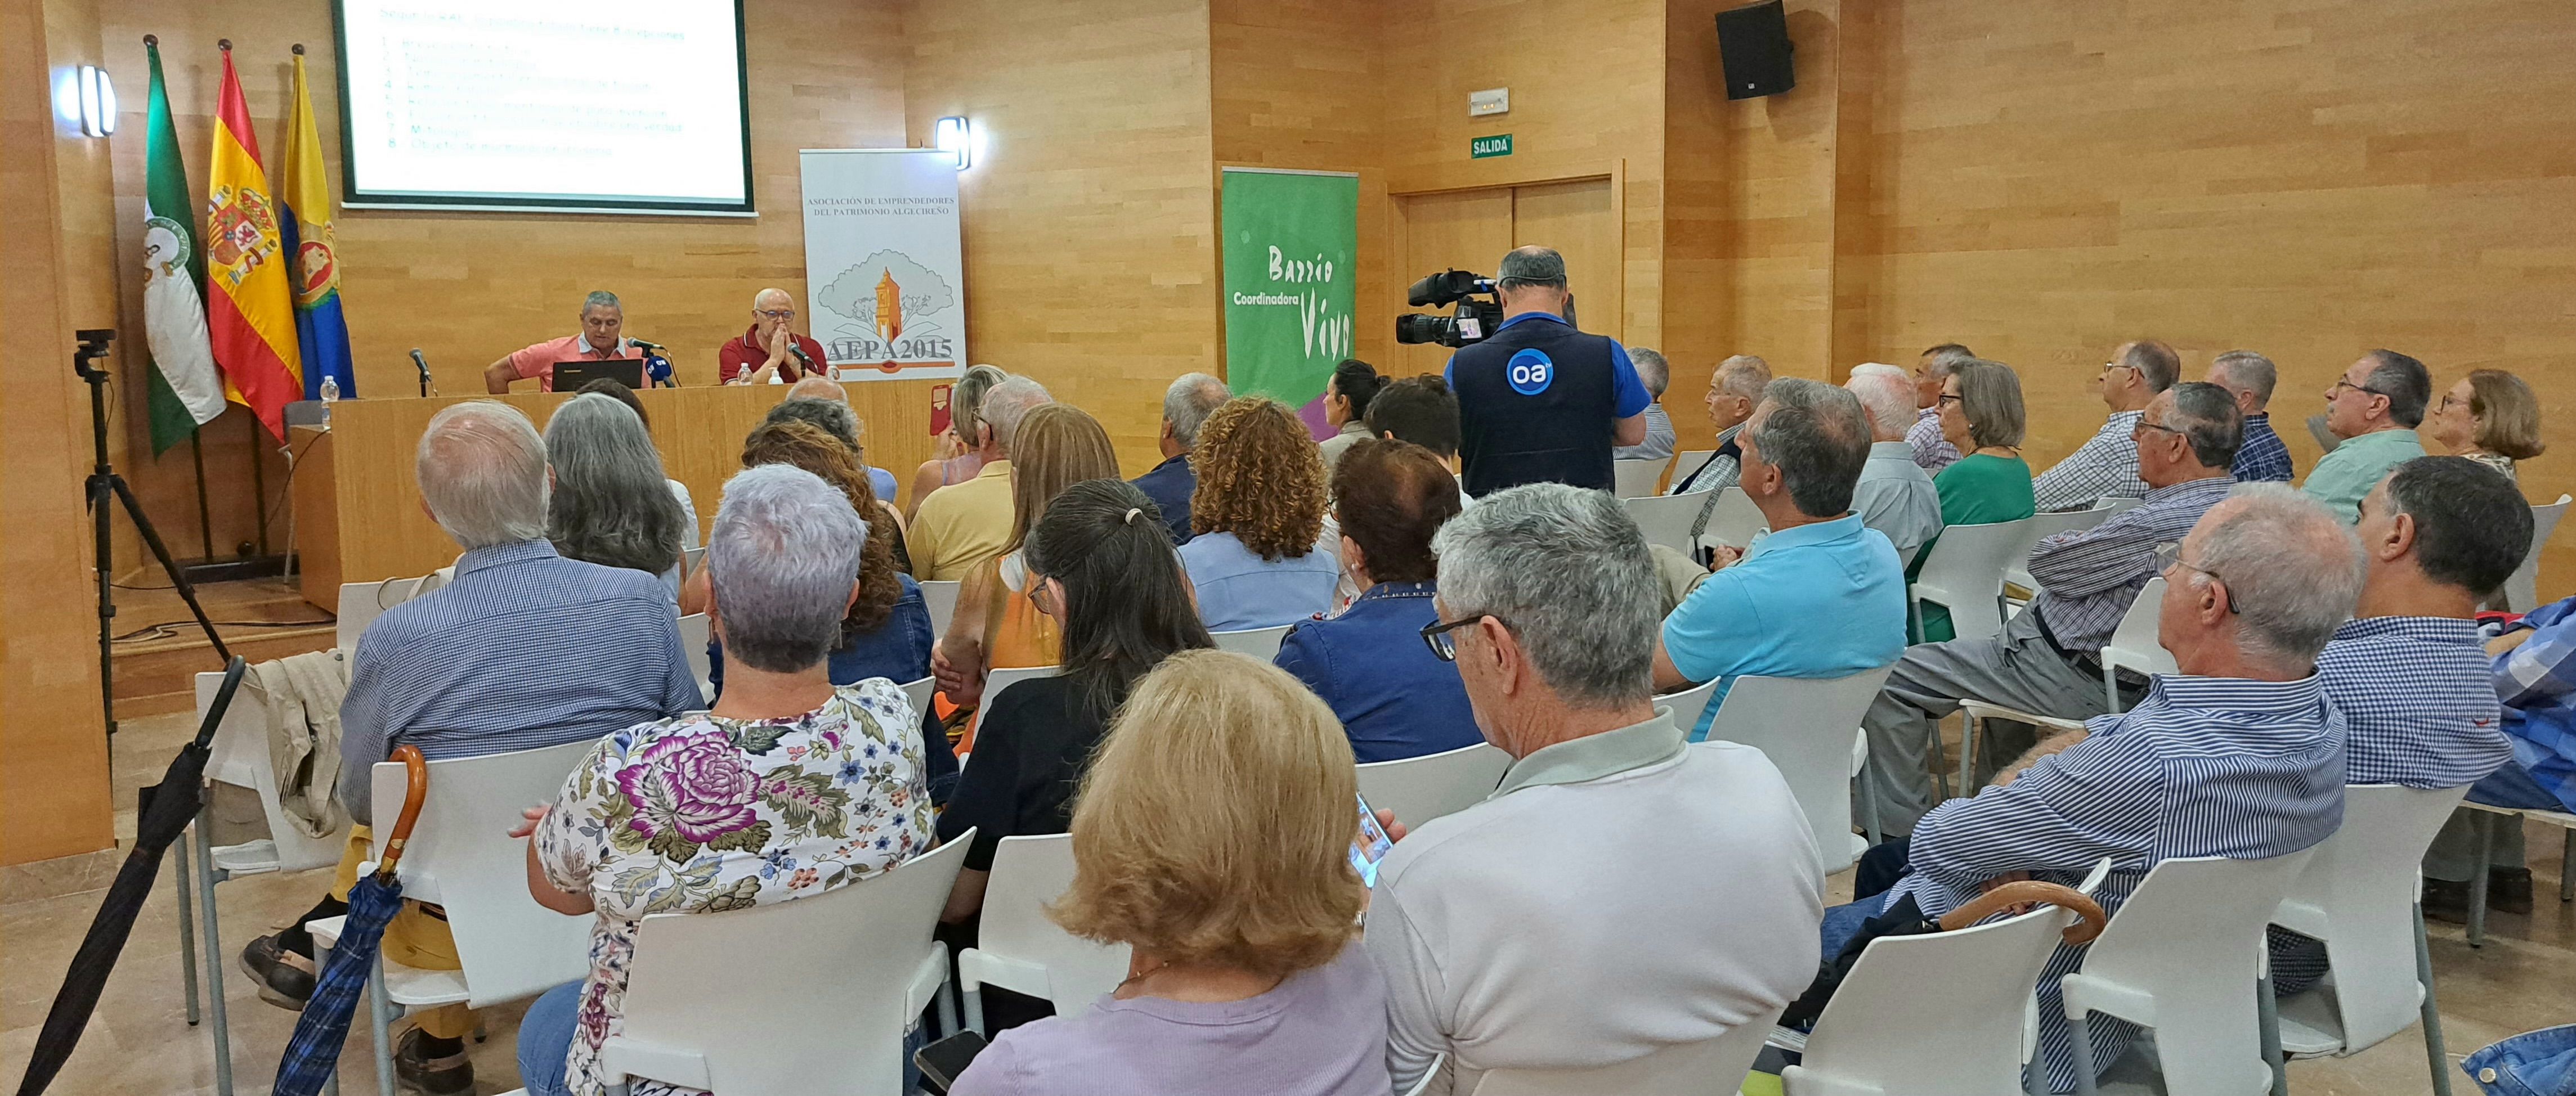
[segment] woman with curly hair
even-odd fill
[[[917,583],[901,571],[896,555],[898,522],[891,506],[876,498],[854,453],[828,432],[808,421],[787,419],[765,422],[747,436],[740,461],[745,469],[783,463],[813,473],[848,497],[869,530],[861,556],[858,594],[844,616],[840,642],[829,652],[828,673],[835,686],[882,676],[899,684],[928,677],[933,636],[928,608]],[[683,590],[683,610],[702,609],[709,577],[702,567]],[[719,643],[710,642],[714,684],[721,696],[724,663]]]
[[[1339,571],[1333,545],[1323,541],[1325,498],[1324,468],[1318,448],[1302,422],[1284,404],[1262,397],[1240,397],[1217,410],[1202,427],[1192,462],[1199,481],[1192,505],[1193,539],[1179,550],[1206,625],[1212,632],[1267,628],[1303,621],[1330,609]]]

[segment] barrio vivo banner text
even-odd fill
[[[1352,174],[1229,168],[1223,170],[1221,198],[1228,384],[1237,392],[1264,394],[1298,408],[1310,427],[1322,432],[1321,399],[1335,364],[1352,355],[1356,296],[1357,176]]]

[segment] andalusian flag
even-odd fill
[[[225,405],[224,385],[212,355],[202,291],[205,269],[156,42],[147,38],[150,81],[148,98],[144,317],[149,358],[148,403],[153,445],[156,455],[190,436],[201,425],[219,416]]]
[[[226,375],[228,398],[249,408],[281,443],[285,438],[283,408],[303,395],[296,325],[279,216],[269,192],[246,102],[225,41],[222,80],[213,145],[206,232],[208,260],[208,317],[214,358]]]
[[[279,174],[285,252],[294,257],[290,267],[297,332],[303,366],[304,398],[319,400],[324,377],[336,378],[340,398],[357,395],[348,336],[339,295],[331,198],[308,87],[303,46],[296,45],[293,58],[293,104]]]

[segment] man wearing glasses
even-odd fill
[[[807,375],[829,377],[829,365],[821,343],[793,331],[790,326],[797,314],[792,297],[780,288],[765,288],[756,294],[753,303],[753,325],[744,334],[726,343],[719,352],[719,372],[721,384],[792,383]]]
[[[2397,466],[2426,454],[2414,429],[2422,422],[2432,392],[2428,369],[2418,359],[2390,350],[2377,348],[2351,364],[2325,393],[2327,430],[2343,441],[2321,459],[2302,488],[2349,525],[2355,523],[2360,500]]]
[[[2128,342],[2118,348],[2112,361],[2102,366],[2098,382],[2100,395],[2111,413],[2094,437],[2034,480],[2035,508],[2041,512],[2087,509],[2104,497],[2142,497],[2149,488],[2139,475],[2139,455],[2131,434],[2142,412],[2157,395],[2173,387],[2179,376],[2179,357],[2171,346],[2153,339]]]

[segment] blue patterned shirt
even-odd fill
[[[2105,496],[2138,497],[2148,494],[2148,487],[2139,477],[2137,447],[2134,431],[2143,414],[2141,410],[2112,412],[2096,435],[2033,481],[2037,510],[2046,512],[2088,508]]]
[[[2499,704],[2475,622],[2443,617],[2376,617],[2343,623],[2316,663],[2327,696],[2347,719],[2347,784],[2395,784],[2424,790],[2472,784],[2505,765],[2513,749],[2499,727]]]
[[[2515,761],[2570,811],[2576,811],[2576,597],[2538,608],[2523,618],[2522,624],[2536,629],[2538,634],[2493,661],[2493,683],[2503,708],[2503,729],[2510,741]]]
[[[370,767],[406,741],[434,760],[509,752],[589,739],[705,706],[682,649],[674,606],[664,585],[653,575],[564,558],[545,540],[474,549],[460,558],[449,585],[390,609],[365,629],[343,705],[339,795],[355,822],[370,824]]]
[[[2232,477],[2240,482],[2291,482],[2295,473],[2287,447],[2269,424],[2268,413],[2259,412],[2244,417],[2241,442],[2232,466]]]
[[[2156,572],[2154,554],[2160,543],[2180,542],[2202,515],[2229,494],[2234,482],[2225,476],[2192,480],[2147,492],[2140,505],[2112,516],[2090,530],[2061,533],[2036,544],[2028,558],[2028,571],[2041,588],[2030,608],[2060,646],[2081,653],[2096,653],[2108,641],[2140,590]]]
[[[1888,893],[1890,904],[1910,894],[1928,917],[1937,917],[1973,898],[1987,879],[2018,870],[2044,881],[2076,885],[2102,857],[2113,860],[2111,873],[2093,896],[2112,915],[2159,861],[2184,857],[2270,858],[2310,847],[2333,833],[2342,820],[2346,725],[2315,676],[2285,683],[2158,674],[2145,698],[2129,712],[2090,719],[2087,739],[2032,766],[2012,784],[1938,806],[1918,823],[1908,849],[1913,872]],[[2053,1091],[2073,1088],[2071,1046],[2058,980],[2080,967],[2085,949],[2060,946],[2039,981],[2040,1038]],[[2095,1061],[2107,1064],[2120,1056],[2136,1028],[2099,1015],[2093,1021]]]

